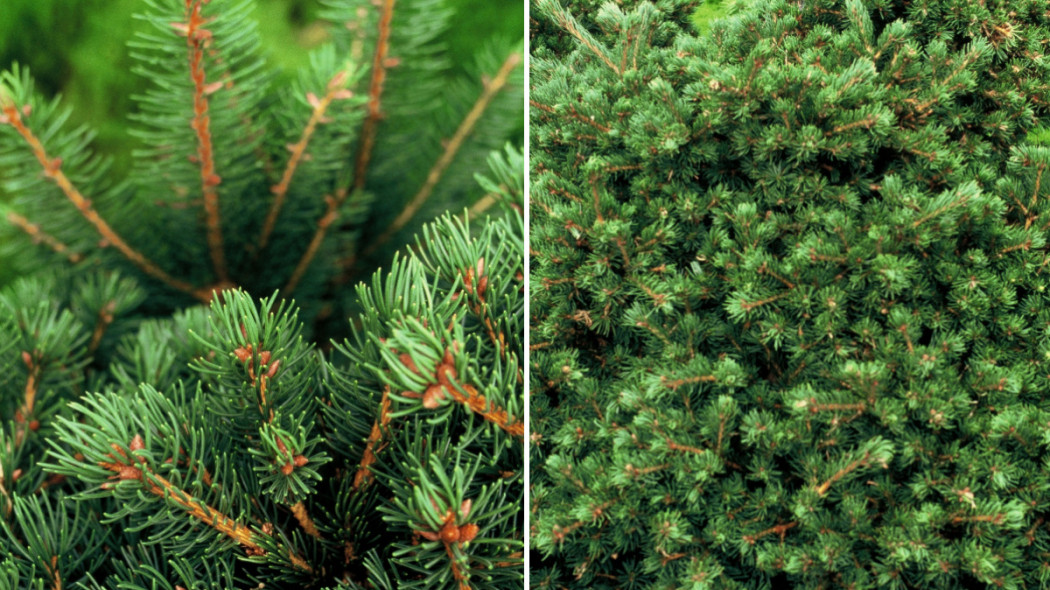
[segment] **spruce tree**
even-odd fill
[[[129,130],[138,146],[129,177],[115,179],[106,160],[89,152],[90,130],[68,128],[61,104],[34,94],[31,76],[17,65],[0,75],[0,186],[12,198],[3,211],[11,224],[3,246],[18,255],[26,276],[0,290],[0,588],[166,589],[221,588],[515,588],[523,581],[524,164],[520,150],[503,142],[522,123],[521,43],[492,42],[478,52],[477,75],[451,86],[443,82],[448,64],[436,37],[451,24],[441,1],[328,1],[333,41],[315,52],[296,85],[280,87],[262,59],[248,3],[229,0],[155,0],[142,17],[146,29],[132,46],[139,72],[151,81]]]
[[[700,36],[649,3],[624,10],[612,2],[576,15],[554,0],[535,0],[537,15],[576,40],[568,53],[537,43],[531,59],[530,438],[532,583],[540,588],[1044,588],[1050,581],[1050,285],[1047,232],[1050,228],[1050,150],[1027,136],[1050,122],[1050,10],[1043,0],[759,0],[738,4]]]

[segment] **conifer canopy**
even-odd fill
[[[522,40],[478,41],[469,77],[452,84],[440,34],[451,26],[448,7],[438,0],[330,0],[331,42],[317,50],[295,84],[282,87],[264,61],[247,0],[147,0],[143,32],[131,47],[139,70],[151,83],[128,127],[138,146],[130,175],[118,178],[89,148],[90,130],[69,128],[60,101],[40,98],[27,71],[17,65],[0,74],[0,188],[9,233],[0,239],[24,265],[24,276],[0,290],[0,589],[35,589],[497,589],[521,587],[524,577],[524,160],[518,141],[506,143],[523,121]]]
[[[533,584],[542,588],[1041,588],[1050,582],[1050,436],[1050,312],[1047,232],[1050,228],[1050,148],[1025,141],[1030,131],[1050,122],[1050,10],[1042,0],[760,0],[737,3],[702,36],[650,2],[624,8],[609,2],[575,15],[556,0],[535,0],[536,17],[575,41],[570,51],[536,42],[531,61],[531,439]]]

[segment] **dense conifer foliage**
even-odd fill
[[[0,291],[0,589],[394,588],[515,588],[523,581],[524,361],[524,161],[519,149],[505,143],[508,131],[522,126],[521,42],[479,44],[476,73],[449,86],[444,48],[433,40],[450,25],[444,3],[431,0],[329,1],[326,14],[333,24],[333,42],[315,51],[296,85],[278,87],[263,60],[247,3],[228,0],[155,0],[143,17],[148,29],[132,46],[138,69],[151,84],[130,127],[138,146],[132,172],[124,179],[86,149],[90,131],[67,128],[61,104],[35,95],[29,74],[17,66],[0,75],[0,184],[13,200],[2,209],[11,225],[4,245],[22,261],[25,276]]]
[[[576,41],[570,53],[537,44],[531,63],[531,420],[533,584],[545,588],[1041,588],[1050,581],[1050,312],[1047,232],[1050,228],[1050,148],[1026,141],[1029,132],[1050,122],[1050,7],[1034,0],[762,0],[737,4],[702,37],[649,2],[625,10],[610,2],[575,15],[555,0],[536,0],[537,17]]]

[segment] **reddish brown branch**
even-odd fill
[[[465,405],[488,421],[492,422],[507,433],[517,437],[524,438],[524,423],[520,420],[512,419],[505,410],[488,402],[484,395],[479,394],[473,386],[464,384],[462,388],[466,393],[462,393],[454,387],[445,388],[451,393],[454,400]]]
[[[683,379],[670,380],[665,376],[661,376],[661,384],[674,390],[684,385],[706,382],[716,382],[717,378],[713,375],[702,375]]]
[[[387,66],[387,54],[389,50],[389,41],[395,0],[383,0],[380,10],[380,17],[378,23],[378,34],[372,68],[372,74],[369,88],[368,115],[363,123],[361,144],[356,158],[353,188],[358,189],[364,188],[367,171],[375,141],[376,132],[379,121],[382,117],[381,108],[381,97],[383,92]]]
[[[965,206],[969,201],[969,197],[963,197],[931,212],[916,220],[911,224],[913,228],[917,228],[924,223],[941,215],[954,208]]]
[[[221,183],[221,178],[215,173],[213,148],[210,127],[209,106],[207,96],[210,90],[203,65],[205,44],[210,43],[212,37],[211,32],[202,26],[208,21],[201,16],[201,6],[204,0],[185,0],[187,22],[176,25],[177,30],[186,36],[191,77],[194,84],[194,116],[191,125],[197,136],[197,159],[199,164],[207,231],[207,240],[213,268],[220,283],[229,283],[224,253],[218,195],[216,187]]]
[[[575,107],[570,106],[569,116],[593,127],[604,133],[610,132],[611,128],[595,121],[593,117],[585,116],[576,111]],[[529,100],[530,106],[534,107],[546,112],[553,114],[558,114],[555,108],[538,102],[533,100]],[[625,166],[621,169],[636,169],[640,166]]]
[[[485,272],[485,263],[484,258],[480,258],[474,266],[469,266],[460,274],[463,284],[463,288],[468,296],[468,306],[471,310],[482,322],[490,339],[500,352],[501,357],[505,358],[508,352],[505,334],[501,331],[497,331],[493,321],[488,312],[489,308],[486,303],[486,294],[488,282],[488,278]]]
[[[142,457],[138,457],[139,465],[135,464],[134,458],[130,457],[117,445],[113,443],[112,448],[120,456],[119,460],[112,452],[108,455],[114,462],[100,462],[99,466],[115,473],[114,480],[135,480],[145,485],[147,491],[162,498],[167,498],[194,517],[245,547],[250,552],[254,551],[263,552],[262,548],[256,543],[252,532],[245,526],[241,525],[228,516],[201,502],[195,501],[191,495],[178,488],[162,476],[154,472],[146,465]],[[138,437],[130,444],[133,450],[136,445],[135,440],[142,440]]]
[[[276,195],[263,225],[259,241],[258,250],[262,251],[266,246],[274,228],[278,214],[283,206],[289,187],[299,164],[304,156],[310,140],[319,123],[325,122],[324,116],[331,103],[338,98],[346,98],[350,97],[350,92],[343,87],[347,78],[346,70],[341,70],[328,82],[326,95],[318,100],[311,94],[313,110],[298,142],[290,147],[291,155],[279,183],[270,189]]]
[[[240,524],[228,516],[196,499],[192,496],[152,470],[141,456],[129,456],[118,444],[112,444],[114,452],[107,455],[113,462],[101,462],[97,465],[115,473],[111,478],[118,481],[132,480],[143,484],[148,492],[163,499],[169,500],[193,517],[240,544],[249,555],[265,555],[265,551],[256,541],[255,534],[246,526]],[[293,553],[289,552],[289,558],[295,567],[308,572],[313,571],[309,564]],[[132,451],[144,448],[142,437],[136,434],[129,447]],[[112,484],[103,484],[104,488]]]
[[[751,302],[744,300],[740,300],[740,305],[743,310],[748,313],[754,309],[774,302],[792,293],[790,291],[786,291],[779,294],[763,299]]]
[[[463,572],[458,563],[454,548],[462,549],[463,544],[475,539],[479,529],[475,523],[466,523],[459,526],[456,522],[456,512],[449,508],[444,516],[442,526],[435,530],[414,530],[415,534],[430,541],[439,541],[443,543],[450,561],[450,565],[453,576],[457,583],[459,590],[471,590],[469,583],[469,574]],[[468,499],[463,502],[459,511],[465,520],[472,501]]]
[[[39,226],[30,222],[24,217],[13,212],[7,214],[8,221],[28,234],[34,243],[43,243],[57,253],[66,257],[72,264],[76,264],[83,260],[83,256],[79,253],[73,252],[63,243],[56,238],[41,230]]]
[[[58,559],[58,555],[52,555],[49,570],[52,576],[53,580],[52,590],[62,590],[62,584],[60,574],[57,563]]]
[[[859,467],[867,465],[870,455],[870,451],[865,453],[863,457],[852,462],[848,465],[837,472],[829,479],[816,488],[818,495],[823,496],[827,493],[831,485]]]
[[[622,70],[613,63],[606,54],[604,50],[595,44],[590,38],[586,36],[578,29],[573,21],[562,11],[558,11],[553,15],[558,25],[574,37],[581,43],[593,52],[597,57],[618,75],[622,75]]]
[[[484,195],[470,207],[467,214],[469,219],[474,219],[478,217],[496,203],[499,193],[495,192],[491,192]]]
[[[753,546],[757,540],[771,534],[777,534],[781,539],[783,541],[786,531],[798,525],[798,521],[792,521],[792,522],[776,525],[768,529],[762,531],[754,535],[744,535],[743,540]]]
[[[339,217],[339,208],[348,196],[348,190],[344,187],[340,187],[333,196],[327,194],[324,198],[327,205],[326,211],[319,221],[316,231],[288,281],[282,289],[282,294],[286,296],[292,293],[309,267],[323,242],[329,228]]]
[[[456,561],[456,557],[450,544],[445,543],[446,552],[450,559],[451,570],[456,581],[458,590],[471,590],[471,587],[468,582],[468,578],[460,569]]]
[[[89,354],[93,354],[97,349],[106,330],[114,319],[115,302],[111,300],[106,303],[99,311],[97,320],[93,330],[88,350]]]
[[[273,359],[271,351],[264,350],[261,342],[253,344],[247,343],[238,347],[232,352],[246,366],[252,387],[258,387],[259,395],[258,407],[261,415],[269,414],[267,422],[273,421],[274,413],[267,400],[266,393],[269,380],[273,379],[279,370],[281,361]],[[259,374],[256,376],[255,361],[255,355],[257,351],[259,362]],[[240,331],[247,341],[247,332],[242,324]]]
[[[210,290],[195,287],[168,274],[140,253],[129,246],[98,214],[88,199],[84,197],[61,170],[62,158],[51,158],[40,141],[23,122],[20,110],[13,105],[4,105],[2,122],[12,126],[26,142],[43,168],[44,176],[55,183],[89,223],[93,225],[102,237],[104,243],[112,245],[130,261],[147,274],[173,288],[191,295],[204,302],[210,301],[211,295]]]
[[[593,204],[596,215],[596,222],[604,222],[600,207],[600,195],[597,182],[597,174],[591,173],[589,180],[592,191]],[[624,251],[625,265],[627,265],[626,253]]]
[[[38,385],[41,375],[42,369],[39,359],[35,359],[29,352],[22,351],[22,359],[27,367],[29,373],[24,391],[23,401],[15,414],[14,443],[17,448],[24,442],[27,430],[36,430],[36,424],[32,417],[35,405],[35,399],[38,392]]]
[[[390,414],[389,387],[385,387],[380,404],[380,416],[373,424],[360,464],[354,478],[353,487],[356,490],[371,481],[373,477],[370,466],[376,462],[376,454],[386,446],[383,442],[383,432],[389,428]]]
[[[303,502],[299,501],[291,507],[291,511],[296,518],[300,525],[306,533],[320,540],[322,537],[313,520],[309,515]]]
[[[472,385],[454,383],[458,376],[453,357],[453,348],[459,349],[458,343],[446,349],[443,357],[436,367],[434,373],[427,376],[431,381],[422,392],[401,392],[406,397],[421,399],[423,407],[427,409],[437,409],[446,398],[451,397],[455,402],[463,404],[486,420],[492,422],[507,433],[524,439],[524,425],[522,421],[512,418],[505,409],[491,403]],[[407,353],[401,353],[399,357],[407,369],[418,375],[423,375]]]
[[[1037,205],[1039,195],[1042,175],[1046,168],[1045,164],[1040,164],[1037,168],[1037,173],[1035,181],[1035,187],[1031,198],[1029,207],[1033,208]],[[1025,229],[1029,228],[1036,217],[1029,215],[1026,220]],[[1026,216],[1027,214],[1027,210],[1025,210]],[[1024,210],[1023,205],[1022,208]]]
[[[625,465],[625,471],[636,479],[642,476],[661,471],[671,466],[667,463],[665,463],[647,467],[637,468],[630,464]]]
[[[988,522],[995,525],[1001,525],[1005,519],[1005,514],[1001,513],[994,514],[975,515],[969,516],[955,515],[951,518],[951,522],[955,524],[967,522]]]
[[[483,91],[448,142],[442,154],[429,171],[424,184],[396,218],[378,237],[373,240],[360,256],[353,257],[345,264],[345,268],[351,269],[358,258],[365,258],[374,252],[407,224],[429,197],[444,173],[498,92],[506,86],[511,74],[521,62],[521,55],[513,51],[505,60],[496,75],[484,85]]]
[[[668,438],[665,439],[669,449],[676,451],[680,451],[695,454],[704,454],[706,450],[695,447],[690,446],[677,443]]]

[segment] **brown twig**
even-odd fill
[[[133,480],[145,484],[147,491],[159,497],[169,499],[193,516],[251,551],[263,552],[262,548],[255,542],[254,536],[248,527],[241,525],[228,516],[201,502],[194,500],[191,495],[176,487],[162,476],[152,471],[145,463],[145,458],[139,457],[129,457],[116,443],[111,446],[120,459],[113,453],[107,455],[113,462],[100,462],[98,465],[117,474],[111,478],[122,481]],[[136,442],[142,439],[136,435],[131,444],[131,449],[135,450]],[[137,458],[139,465],[134,464]]]
[[[601,211],[600,204],[600,195],[597,182],[597,173],[592,173],[589,178],[589,182],[592,190],[592,195],[594,208],[596,215],[596,221],[600,223],[604,221]],[[626,254],[624,251],[625,267],[627,264]]]
[[[431,541],[440,541],[445,546],[446,552],[450,560],[450,565],[453,576],[457,583],[459,590],[471,590],[469,583],[469,574],[465,573],[460,569],[454,549],[462,549],[464,544],[475,539],[479,529],[475,523],[467,523],[460,525],[456,523],[456,512],[450,508],[446,512],[441,526],[436,530],[415,530],[414,534]],[[459,512],[465,520],[472,501],[468,499],[462,503]]]
[[[469,208],[468,213],[468,218],[473,219],[479,216],[497,202],[497,192],[491,192],[486,194]]]
[[[572,118],[576,119],[595,128],[603,133],[607,133],[611,131],[610,127],[598,123],[593,117],[585,116],[576,111],[575,107],[570,105],[568,115]],[[553,114],[558,114],[557,109],[530,99],[529,102],[530,106],[534,107],[546,112]],[[621,169],[637,169],[641,166],[625,166]]]
[[[347,197],[348,191],[344,186],[336,190],[335,195],[326,195],[324,199],[327,205],[326,212],[320,219],[316,230],[307,248],[300,259],[288,281],[282,289],[282,295],[287,296],[293,292],[316,255],[326,235],[329,228],[339,217],[338,210]]]
[[[856,460],[838,471],[829,479],[816,488],[818,495],[823,496],[826,494],[832,484],[859,467],[865,466],[870,458],[870,451],[867,451],[862,458]]]
[[[309,515],[303,502],[299,501],[291,507],[291,511],[305,532],[310,535],[320,540],[322,537],[313,520]]]
[[[707,450],[677,443],[666,437],[665,441],[669,449],[676,451],[678,451],[701,455],[707,452]]]
[[[267,422],[272,421],[274,416],[273,408],[269,406],[266,396],[267,387],[270,380],[274,378],[279,370],[281,361],[277,359],[272,359],[272,351],[264,350],[261,342],[253,344],[247,343],[237,348],[232,352],[246,366],[252,387],[258,387],[259,393],[258,407],[262,415],[268,414]],[[258,354],[259,366],[259,373],[257,376],[254,364],[256,352]],[[241,333],[247,341],[247,332],[242,324]]]
[[[489,309],[486,302],[486,295],[488,280],[485,270],[484,258],[480,258],[475,265],[469,266],[460,274],[464,290],[468,296],[467,300],[469,308],[482,322],[490,339],[498,349],[502,358],[505,358],[508,352],[505,334],[497,329],[488,313]]]
[[[713,375],[701,375],[682,379],[672,380],[668,380],[666,376],[661,376],[661,384],[674,390],[684,385],[707,382],[716,382],[717,378]]]
[[[152,470],[146,463],[146,458],[139,456],[130,456],[118,445],[114,443],[110,447],[115,451],[107,455],[113,462],[101,462],[97,465],[115,473],[111,478],[120,481],[136,481],[144,485],[148,492],[163,499],[169,500],[183,509],[190,515],[242,545],[249,555],[263,555],[267,552],[256,542],[255,534],[246,526],[240,524],[228,516],[200,501]],[[296,568],[312,573],[313,569],[305,560],[289,551],[289,559]],[[142,437],[136,434],[128,447],[133,451],[144,448]],[[103,484],[104,489],[113,484]]]
[[[42,369],[39,359],[35,359],[29,352],[22,351],[22,359],[27,367],[29,373],[24,391],[23,402],[16,412],[14,419],[15,424],[14,443],[16,447],[21,446],[25,439],[27,429],[35,430],[34,422],[31,418],[34,410],[36,396],[38,392],[38,384],[41,377]]]
[[[356,491],[372,480],[373,476],[370,466],[376,462],[376,454],[386,446],[383,441],[383,432],[389,428],[390,414],[389,385],[384,390],[380,405],[380,415],[373,424],[365,449],[353,482],[353,487]]]
[[[92,334],[88,349],[89,354],[94,354],[101,342],[101,340],[107,328],[114,320],[115,301],[111,300],[104,304],[98,313],[98,317],[94,328]]]
[[[457,583],[458,590],[472,590],[468,582],[468,577],[460,570],[453,550],[451,544],[447,543],[445,545],[447,555],[450,560],[451,569],[453,576]]]
[[[52,590],[62,590],[62,585],[61,578],[57,563],[58,559],[58,555],[52,555],[49,570],[53,578]]]
[[[25,217],[13,212],[8,212],[7,218],[12,224],[21,229],[30,236],[34,243],[43,243],[59,254],[64,256],[73,264],[77,264],[83,260],[83,256],[79,253],[71,251],[66,245],[56,238],[41,230],[39,226],[28,221]]]
[[[971,516],[955,515],[951,518],[951,522],[957,524],[967,522],[988,522],[997,525],[1001,525],[1005,519],[1005,514],[1001,513],[994,514],[974,515]]]
[[[367,171],[375,141],[376,131],[379,121],[382,117],[381,108],[381,97],[383,92],[387,66],[387,55],[389,48],[389,41],[395,0],[383,0],[380,10],[380,17],[378,23],[378,34],[372,68],[372,74],[369,88],[368,115],[363,123],[361,144],[357,156],[354,171],[354,189],[362,189],[365,185]]]
[[[509,434],[520,438],[524,438],[524,425],[522,421],[512,419],[505,410],[488,402],[484,395],[478,393],[472,385],[462,384],[463,393],[454,387],[447,388],[453,399],[458,402],[464,404],[473,411],[494,424]]]
[[[443,400],[450,396],[455,402],[464,404],[471,410],[513,436],[524,439],[524,425],[522,421],[512,418],[505,409],[491,403],[471,384],[454,383],[458,376],[453,357],[453,349],[459,349],[458,342],[451,347],[446,349],[443,357],[435,368],[434,373],[426,376],[433,380],[420,392],[401,392],[406,397],[421,399],[424,409],[438,409]],[[408,370],[418,375],[423,375],[407,353],[400,353],[399,358]]]
[[[260,252],[266,247],[275,225],[277,217],[282,207],[292,180],[299,164],[304,156],[310,140],[314,132],[319,124],[325,122],[325,113],[333,101],[339,98],[347,98],[351,96],[350,91],[344,88],[348,74],[345,70],[341,70],[327,83],[327,91],[323,98],[317,99],[311,93],[313,110],[309,119],[298,141],[290,147],[291,154],[279,183],[271,188],[275,197],[263,225],[259,240],[258,248]]]
[[[740,300],[740,306],[747,314],[754,309],[774,302],[782,298],[791,294],[791,291],[785,291],[781,293],[764,299],[751,302],[744,300]]]
[[[1030,201],[1029,208],[1033,208],[1037,205],[1040,189],[1041,179],[1042,175],[1046,168],[1046,164],[1040,164],[1037,168],[1037,173],[1035,181],[1035,187]],[[1025,225],[1025,229],[1028,229],[1036,218],[1033,216],[1028,216]]]
[[[464,118],[446,146],[442,154],[429,171],[424,184],[396,218],[361,254],[350,259],[343,267],[350,270],[358,259],[369,256],[401,229],[416,213],[426,201],[461,147],[476,125],[495,96],[508,82],[510,75],[521,62],[521,55],[513,51],[505,60],[496,75],[484,85],[483,91],[473,106]]]
[[[211,300],[210,290],[195,287],[168,274],[140,253],[132,248],[101,218],[88,199],[84,197],[63,172],[61,166],[62,162],[61,158],[51,158],[40,141],[24,123],[20,110],[13,105],[3,105],[3,116],[0,122],[11,125],[27,143],[43,168],[44,176],[55,183],[78,210],[85,219],[94,226],[103,239],[104,243],[113,245],[130,261],[147,274],[173,288],[191,295],[205,303]]]
[[[963,197],[958,200],[951,202],[944,206],[934,210],[911,223],[912,228],[917,228],[924,223],[939,216],[953,208],[960,207],[967,205],[969,201],[969,197]]]
[[[618,75],[622,75],[621,69],[614,64],[600,47],[599,47],[589,38],[582,33],[564,10],[565,9],[561,9],[553,14],[558,25],[574,37],[585,46],[589,49],[604,63]]]
[[[254,344],[247,343],[234,349],[234,354],[241,362],[245,363],[252,386],[258,386],[260,414],[265,416],[268,424],[274,420],[274,410],[267,401],[266,392],[268,384],[277,375],[282,360],[272,358],[272,352],[264,349],[261,341]],[[290,507],[293,514],[306,533],[318,539],[322,538],[313,520],[309,515],[304,503],[300,500]],[[276,443],[281,455],[293,455],[292,461],[282,464],[279,469],[286,476],[291,475],[295,468],[307,464],[309,460],[305,455],[290,452],[282,437],[276,436]],[[258,376],[254,367],[256,351],[259,359]],[[246,341],[248,337],[246,330],[242,324],[241,332]]]
[[[190,124],[197,136],[197,159],[199,164],[207,231],[207,241],[214,270],[219,281],[223,283],[229,282],[225,261],[217,187],[222,181],[215,171],[212,141],[210,131],[210,120],[207,94],[214,90],[206,83],[206,75],[203,65],[204,45],[212,39],[212,32],[202,27],[208,21],[201,16],[201,6],[204,0],[185,0],[187,22],[173,25],[178,32],[186,37],[189,57],[190,73],[194,86],[194,116]]]
[[[786,531],[798,525],[798,521],[794,521],[787,523],[779,524],[762,531],[754,535],[744,535],[743,540],[753,546],[757,540],[770,534],[777,534],[781,539],[783,541]]]

